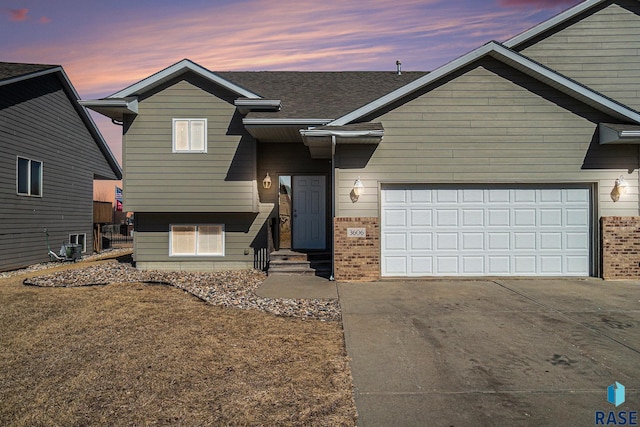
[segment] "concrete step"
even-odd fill
[[[328,276],[331,272],[331,254],[324,252],[300,252],[289,250],[273,251],[270,255],[269,269],[268,274],[271,275],[275,274],[302,275],[313,275]]]

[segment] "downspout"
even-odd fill
[[[331,198],[331,240],[332,244],[331,261],[331,269],[330,282],[335,280],[334,274],[335,258],[335,223],[334,225],[335,217],[335,200],[336,196],[335,181],[335,161],[336,139],[336,135],[331,134],[331,187],[332,191]]]

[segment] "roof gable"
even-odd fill
[[[619,120],[640,123],[640,113],[635,111],[580,84],[496,42],[492,41],[481,47],[435,70],[427,75],[331,122],[329,125],[338,126],[347,124],[356,121],[381,109],[386,106],[396,102],[418,90],[436,82],[456,71],[473,63],[483,57],[490,56],[534,78]]]
[[[546,32],[551,31],[571,20],[576,18],[582,14],[591,13],[599,6],[611,2],[611,0],[587,0],[563,12],[504,42],[504,46],[513,49],[517,49],[522,45],[542,35]]]
[[[11,63],[0,63],[0,86],[8,85],[42,76],[48,74],[56,74],[66,95],[70,100],[75,110],[91,135],[112,171],[117,179],[122,179],[122,171],[116,159],[93,120],[84,107],[79,104],[80,97],[62,67],[55,65],[27,64]],[[5,76],[4,80],[1,76]]]
[[[148,91],[182,74],[190,71],[212,82],[237,94],[238,96],[248,98],[261,98],[260,96],[223,78],[203,67],[187,59],[183,60],[164,69],[126,88],[107,97],[107,99],[114,98],[124,98],[138,95]]]

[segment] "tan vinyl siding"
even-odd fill
[[[599,215],[638,215],[637,175],[627,173],[638,167],[638,146],[600,146],[597,141],[597,123],[613,119],[514,70],[495,60],[485,59],[453,76],[437,87],[428,88],[419,96],[374,119],[383,123],[385,130],[384,138],[364,167],[346,167],[341,165],[355,164],[363,158],[361,146],[338,146],[337,158],[338,174],[337,217],[377,217],[379,213],[378,195],[380,183],[408,182],[429,183],[590,183],[598,185]],[[624,175],[630,185],[628,194],[618,203],[612,203],[608,195],[618,175]],[[365,192],[355,204],[349,194],[358,175],[365,186]]]
[[[604,94],[637,110],[640,108],[640,4],[633,0],[623,0],[607,3],[590,16],[580,16],[552,34],[546,34],[518,48],[523,54]]]
[[[257,201],[255,177],[255,141],[243,130],[240,116],[236,113],[232,96],[211,84],[192,77],[187,77],[183,80],[174,81],[140,101],[138,117],[128,120],[124,140],[124,162],[127,170],[124,179],[124,206],[126,210],[138,212],[254,212],[257,208]],[[173,118],[207,118],[207,139],[208,145],[206,153],[172,153],[172,122]]]

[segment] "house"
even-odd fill
[[[57,252],[62,242],[81,243],[83,251],[92,251],[93,229],[93,179],[121,179],[121,169],[86,110],[78,104],[79,97],[61,66],[0,62],[0,219],[0,270],[7,270],[49,260],[44,229],[48,230],[52,250]]]
[[[640,132],[640,3],[636,0],[588,0],[504,43],[493,41],[429,73],[381,72],[298,73],[294,72],[212,72],[186,59],[101,100],[81,101],[86,106],[123,123],[125,210],[136,212],[135,255],[138,268],[187,269],[249,268],[260,255],[273,249],[330,253],[336,280],[370,280],[385,276],[599,276],[607,278],[640,277],[638,176]]]

